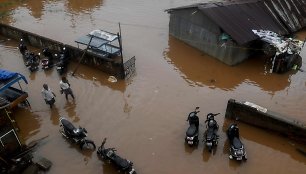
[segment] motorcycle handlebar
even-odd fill
[[[220,114],[221,113],[212,114],[214,113],[210,113],[206,115],[208,116],[206,117],[212,116],[216,116]]]
[[[221,113],[212,114],[214,113],[210,113],[208,114],[207,115],[207,120],[210,119],[211,119],[212,116],[212,119],[215,119],[213,118]]]
[[[115,152],[117,150],[114,148],[109,148]]]

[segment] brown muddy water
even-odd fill
[[[0,67],[25,74],[30,84],[23,86],[29,94],[29,100],[32,106],[31,110],[19,109],[13,112],[21,129],[20,136],[25,143],[47,136],[39,145],[35,153],[51,160],[53,165],[48,173],[54,174],[75,173],[99,173],[110,174],[118,172],[112,166],[99,160],[95,152],[83,152],[65,140],[59,132],[59,116],[65,116],[77,126],[81,125],[87,129],[90,137],[98,146],[104,137],[108,138],[107,146],[115,147],[121,155],[133,161],[138,172],[143,174],[228,173],[245,173],[256,174],[260,173],[297,174],[306,173],[306,157],[296,152],[295,147],[306,148],[302,145],[264,130],[240,123],[241,135],[249,157],[247,162],[239,163],[229,160],[225,130],[231,121],[224,118],[227,102],[230,98],[252,102],[296,119],[306,122],[305,98],[306,82],[306,72],[292,72],[282,75],[272,74],[264,67],[264,58],[253,58],[235,67],[229,67],[168,35],[169,16],[164,9],[200,2],[195,0],[157,0],[153,1],[137,0],[92,0],[84,1],[74,0],[42,1],[38,0],[8,1],[1,0],[2,22],[26,30],[73,45],[76,38],[94,29],[102,29],[114,32],[118,32],[118,22],[121,22],[125,60],[136,55],[136,74],[131,80],[112,83],[107,81],[108,75],[91,67],[81,66],[74,77],[70,75],[76,64],[72,63],[67,77],[71,84],[76,97],[75,101],[66,101],[59,91],[59,76],[55,70],[37,72],[30,74],[24,65],[21,56],[16,48],[18,42],[4,39],[0,46]],[[209,154],[202,143],[196,148],[186,147],[184,143],[185,132],[188,126],[186,119],[188,113],[196,107],[200,106],[200,135],[205,131],[204,119],[207,112],[222,113],[218,117],[220,140],[217,149],[213,154]],[[43,83],[48,83],[57,95],[55,107],[51,111],[44,102],[40,93]],[[298,34],[302,40],[306,36],[305,31]],[[306,48],[303,48],[302,57],[306,58]],[[304,62],[302,68],[306,70]]]

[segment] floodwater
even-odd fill
[[[32,110],[19,109],[13,112],[20,128],[20,138],[26,143],[45,137],[39,144],[35,154],[45,157],[52,161],[53,165],[48,173],[52,174],[69,173],[99,173],[110,174],[118,172],[112,166],[99,160],[95,152],[81,151],[75,146],[66,141],[59,132],[59,116],[65,116],[76,126],[81,125],[87,129],[90,137],[98,146],[104,137],[108,138],[106,147],[115,147],[118,153],[134,162],[137,173],[147,174],[220,173],[245,173],[256,174],[260,173],[297,174],[306,172],[306,158],[296,151],[297,146],[306,150],[305,146],[267,131],[240,123],[241,137],[248,154],[248,161],[240,163],[229,160],[225,130],[232,121],[224,118],[227,102],[231,98],[241,101],[249,101],[304,122],[306,113],[305,106],[306,72],[297,71],[281,75],[271,74],[265,67],[263,58],[253,58],[235,67],[229,67],[170,36],[168,32],[169,15],[163,11],[169,8],[200,2],[196,0],[157,0],[153,1],[137,0],[61,0],[55,1],[47,0],[1,1],[0,11],[5,12],[1,22],[66,43],[75,45],[74,40],[94,29],[102,29],[113,32],[118,32],[118,22],[121,23],[123,39],[123,52],[125,60],[136,55],[136,74],[131,80],[114,83],[107,82],[108,75],[91,67],[81,66],[74,77],[70,75],[77,63],[70,64],[70,72],[67,76],[77,99],[67,101],[59,91],[59,76],[55,70],[45,71],[40,70],[32,74],[25,68],[21,56],[16,48],[17,42],[3,38],[0,47],[0,67],[23,73],[29,81],[29,85],[22,85],[29,95]],[[217,149],[213,154],[209,154],[201,142],[197,148],[186,147],[184,143],[185,132],[188,126],[186,119],[188,113],[196,107],[200,106],[200,135],[205,131],[204,120],[207,113],[222,113],[216,118],[220,126],[220,140]],[[48,83],[57,95],[55,106],[51,111],[45,103],[40,93],[43,83]],[[306,30],[297,34],[302,39],[306,38]],[[302,58],[306,58],[306,47],[302,52]],[[30,49],[39,52],[35,47]],[[304,62],[302,68],[306,70]]]

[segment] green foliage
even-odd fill
[[[13,2],[9,1],[10,2],[4,2],[0,3],[0,8],[3,8],[11,6],[17,2]]]

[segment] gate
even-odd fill
[[[10,154],[15,152],[15,151],[20,149],[21,145],[21,144],[14,130],[12,128],[11,130],[7,132],[3,135],[0,138],[0,154]]]
[[[135,63],[136,59],[134,55],[133,57],[129,59],[129,60],[124,63],[124,75],[125,79],[129,79],[135,72],[136,70]]]

